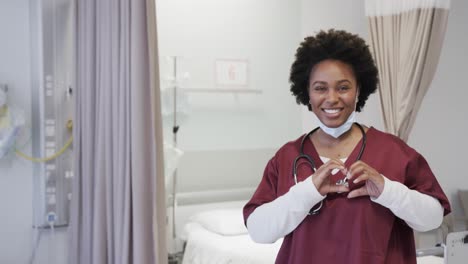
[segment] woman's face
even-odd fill
[[[315,65],[311,72],[309,82],[309,97],[312,110],[322,123],[328,127],[334,128],[343,124],[354,110],[357,102],[357,82],[351,66],[340,61],[334,60],[325,60]]]

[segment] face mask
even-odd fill
[[[356,113],[357,112],[353,111],[344,124],[336,128],[330,128],[326,126],[319,120],[319,125],[322,130],[327,134],[335,138],[337,138],[339,137],[346,132],[349,131],[356,119]]]

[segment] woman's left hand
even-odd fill
[[[373,198],[379,197],[382,192],[384,188],[385,181],[382,175],[377,171],[373,168],[367,164],[359,160],[350,166],[348,170],[349,175],[349,180],[352,180],[355,185],[365,180],[365,184],[361,187],[350,192],[347,197],[352,198],[363,196],[370,196]]]

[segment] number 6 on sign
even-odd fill
[[[246,88],[248,85],[248,62],[245,60],[236,60],[220,59],[215,61],[215,66],[216,86],[231,87],[235,87]]]

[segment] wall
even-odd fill
[[[1,160],[0,175],[0,210],[2,217],[0,228],[0,263],[27,263],[31,247],[32,235],[32,166],[29,162],[9,157],[9,160]],[[29,21],[29,7],[28,0],[21,0],[17,1],[0,1],[0,30],[2,38],[0,42],[0,81],[9,84],[9,102],[14,102],[17,107],[25,110],[26,118],[30,120],[30,84]],[[30,148],[25,150],[30,151]]]
[[[55,236],[51,236],[51,232],[45,229],[41,234],[39,243],[32,242],[38,237],[38,230],[32,228],[33,217],[32,178],[33,167],[31,163],[11,155],[6,159],[0,160],[0,210],[1,214],[0,237],[0,263],[28,263],[34,246],[37,245],[35,264],[46,263],[65,263],[66,249],[66,231],[62,229],[55,230]],[[30,51],[30,5],[29,0],[18,0],[16,1],[0,1],[0,31],[2,38],[0,42],[0,83],[7,83],[9,87],[9,101],[17,107],[23,110],[27,124],[31,124],[31,83],[30,72],[32,59]],[[26,145],[22,152],[31,153],[31,145]],[[29,135],[35,131],[26,130]]]
[[[264,0],[229,0],[225,1],[209,0],[182,0],[176,1],[162,0],[157,2],[159,46],[161,56],[183,56],[195,66],[190,71],[191,78],[186,82],[187,86],[197,86],[203,88],[213,88],[213,62],[218,58],[244,59],[249,61],[249,89],[257,89],[262,91],[261,95],[239,94],[188,94],[191,105],[186,119],[181,118],[180,130],[178,137],[178,146],[186,151],[233,149],[251,149],[277,147],[300,133],[300,111],[289,91],[288,78],[289,69],[300,34],[299,30],[300,14],[298,1]],[[171,134],[168,128],[165,132],[165,139],[171,142]],[[169,116],[166,128],[170,127],[172,120]],[[161,57],[161,62],[163,69],[166,61]],[[169,75],[163,72],[162,76],[164,88],[164,77]]]

